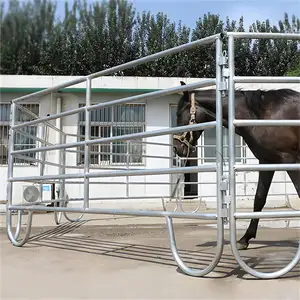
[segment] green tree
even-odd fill
[[[299,48],[300,44],[299,41],[282,39],[261,39],[253,41],[251,54],[253,58],[253,63],[251,67],[253,71],[253,75],[260,76],[283,76],[293,65],[299,53]],[[255,32],[295,33],[300,31],[299,19],[292,15],[292,25],[290,22],[287,14],[285,12],[284,16],[284,20],[278,22],[278,27],[274,25],[272,27],[268,19],[263,22],[257,21],[250,27],[250,31]]]
[[[71,6],[65,1],[65,13],[61,20],[55,20],[56,4],[53,0],[31,0],[24,2],[17,0],[9,0],[7,10],[4,14],[4,1],[0,7],[0,28],[1,32],[0,51],[0,73],[5,74],[24,74],[85,75],[105,69],[142,57],[218,33],[232,31],[245,31],[242,17],[237,21],[227,18],[224,24],[218,15],[208,13],[198,19],[193,30],[180,23],[172,22],[165,13],[161,12],[155,15],[150,12],[136,13],[132,3],[127,0],[107,0],[87,5],[87,0],[75,0]],[[285,74],[296,74],[299,67],[299,56],[300,46],[298,41],[259,39],[261,40],[237,39],[235,43],[235,71],[237,75],[264,75],[281,76]],[[198,47],[192,51],[186,51],[162,58],[154,62],[120,72],[114,75],[135,76],[172,76],[215,77],[215,44],[207,46]],[[278,22],[278,26],[271,25],[269,20],[262,21],[258,20],[251,25],[249,29],[254,32],[284,32],[291,33],[300,32],[300,19],[293,15],[291,21],[286,13],[283,20]],[[228,48],[226,38],[224,44],[224,49]]]
[[[215,77],[215,44],[210,44],[212,45],[200,46],[191,51],[190,56],[190,62],[189,66],[192,77],[201,77],[199,78],[208,77],[210,78]],[[209,14],[204,14],[203,18],[199,18],[196,23],[195,29],[192,32],[192,36],[191,40],[193,41],[210,36],[215,34],[224,32],[224,24],[218,15],[207,13]]]
[[[6,74],[40,74],[38,64],[41,59],[41,49],[46,38],[46,37],[51,35],[53,30],[56,7],[53,3],[47,0],[33,0],[35,1],[20,4],[19,0],[10,0],[8,4],[8,11],[4,16],[3,12],[4,6],[1,7],[1,58],[0,56],[1,73]]]

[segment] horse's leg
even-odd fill
[[[274,175],[274,171],[260,171],[259,173],[259,177],[258,184],[254,201],[254,212],[261,212],[266,202],[266,200],[271,183]],[[252,238],[256,238],[257,229],[259,221],[259,219],[251,219],[251,220],[250,224],[243,237],[238,241],[237,246],[239,250],[243,250],[247,249],[249,244],[249,240]]]
[[[287,171],[288,174],[296,190],[299,197],[300,197],[300,171],[296,170],[294,171]]]

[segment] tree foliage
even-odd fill
[[[25,2],[17,0],[9,0],[6,8],[2,2],[0,8],[0,21],[1,41],[0,70],[1,74],[50,75],[85,75],[117,65],[211,35],[222,32],[235,31],[245,32],[243,16],[237,21],[227,18],[224,23],[218,15],[207,13],[197,19],[193,30],[180,22],[176,23],[171,21],[165,13],[161,12],[155,15],[150,12],[136,12],[131,2],[124,0],[109,0],[87,4],[86,0],[75,0],[71,6],[66,1],[64,9],[64,14],[61,19],[57,18],[57,4],[51,0],[32,0]],[[274,40],[265,39],[255,40],[240,39],[235,42],[236,75],[262,75],[279,76],[293,74],[299,75],[300,55],[300,41]],[[115,75],[146,76],[215,77],[215,46],[211,45],[194,49],[165,57],[153,62],[120,72]],[[250,26],[249,31],[256,32],[273,32],[300,33],[300,19],[293,15],[291,19],[285,13],[283,20],[278,22],[277,26],[271,24],[269,20],[257,20]],[[225,39],[224,49],[227,47]]]

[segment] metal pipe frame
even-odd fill
[[[277,271],[267,273],[258,271],[248,266],[243,260],[237,248],[236,229],[236,219],[259,218],[271,218],[294,217],[300,217],[300,212],[296,211],[259,212],[241,213],[236,213],[236,180],[235,172],[238,171],[289,170],[300,170],[300,164],[272,164],[250,165],[235,165],[235,129],[236,123],[241,126],[257,126],[261,125],[266,126],[270,125],[277,126],[282,126],[286,120],[266,120],[257,122],[257,120],[235,120],[235,83],[249,82],[254,83],[270,82],[299,83],[300,77],[291,78],[283,77],[279,78],[275,77],[239,77],[235,76],[234,38],[273,38],[300,39],[300,34],[295,34],[241,33],[228,33],[228,63],[229,67],[228,87],[228,109],[229,161],[229,185],[230,207],[229,215],[230,233],[230,241],[232,252],[236,260],[245,271],[253,276],[264,279],[270,279],[279,277],[284,275],[293,269],[300,260],[300,242],[295,256],[287,266]],[[299,126],[300,123],[290,120],[285,124]]]
[[[169,234],[170,246],[173,256],[179,267],[184,273],[193,276],[197,277],[204,276],[211,272],[218,264],[220,260],[221,256],[223,252],[224,238],[224,218],[222,217],[223,199],[223,193],[220,188],[221,183],[223,175],[223,159],[222,150],[223,152],[222,141],[223,138],[222,133],[222,97],[220,89],[222,69],[220,62],[222,55],[222,42],[219,38],[216,41],[216,138],[216,149],[217,155],[216,159],[217,163],[216,169],[217,173],[217,240],[216,251],[213,259],[209,265],[205,268],[201,270],[193,268],[188,267],[183,261],[180,256],[176,243],[172,219],[172,216],[166,216],[168,230]],[[181,196],[180,199],[181,202]]]
[[[223,74],[224,62],[224,55],[222,51],[222,44],[223,34],[217,34],[145,57],[86,76],[31,94],[12,100],[11,113],[11,124],[9,138],[8,181],[7,186],[7,222],[8,236],[14,246],[23,246],[29,238],[31,228],[33,212],[38,211],[54,211],[56,224],[60,223],[62,214],[71,222],[80,220],[84,213],[89,214],[93,213],[115,215],[165,217],[169,234],[171,251],[175,260],[182,271],[192,276],[203,276],[209,273],[217,266],[223,252],[224,240],[224,224],[229,220],[230,230],[230,242],[233,255],[242,268],[251,275],[261,278],[275,278],[285,274],[295,267],[300,259],[300,245],[294,258],[284,269],[271,273],[263,273],[252,269],[242,260],[236,245],[236,220],[251,218],[268,218],[299,217],[299,211],[285,212],[236,213],[236,183],[235,172],[240,171],[271,170],[292,170],[299,168],[299,164],[239,165],[235,164],[235,145],[234,140],[235,126],[294,126],[299,126],[299,120],[272,120],[268,121],[246,120],[236,120],[234,112],[234,89],[235,83],[249,82],[254,83],[268,82],[299,83],[300,78],[264,77],[245,77],[235,76],[234,67],[234,39],[243,38],[271,38],[300,39],[300,34],[262,33],[242,33],[233,32],[227,34],[229,40],[228,47],[228,73]],[[89,201],[95,199],[89,196],[89,185],[95,183],[90,178],[105,178],[126,176],[124,184],[143,184],[138,182],[129,182],[129,176],[134,176],[164,174],[178,174],[217,171],[216,193],[217,197],[217,213],[197,213],[198,208],[192,212],[177,212],[178,200],[183,198],[177,190],[175,211],[166,211],[164,199],[171,196],[162,197],[163,211],[158,211],[109,209],[89,208]],[[216,121],[201,124],[189,125],[179,127],[98,139],[91,139],[91,111],[97,109],[131,102],[146,101],[160,97],[212,85],[216,85]],[[107,168],[101,172],[90,173],[91,168],[89,157],[91,145],[108,143],[116,141],[126,141],[189,131],[211,128],[216,127],[216,164],[207,164],[195,167],[180,167],[160,169],[129,169],[128,160],[125,170],[112,171]],[[199,82],[144,94],[91,105],[91,93],[92,79],[114,73],[146,63],[168,55],[191,49],[197,46],[205,45],[216,42],[216,78],[203,80]],[[217,245],[215,255],[210,264],[204,269],[194,269],[185,265],[180,256],[176,244],[172,218],[180,218],[213,220],[217,221]],[[84,107],[66,111],[60,111],[53,115],[22,123],[16,124],[16,109],[20,102],[35,97],[40,97],[86,81],[86,102]],[[60,182],[60,190],[59,199],[53,201],[55,207],[43,207],[41,203],[16,205],[12,205],[13,191],[13,183],[18,181],[43,183],[48,182]],[[59,163],[54,165],[59,166],[59,175],[44,175],[43,166],[48,162],[38,161],[42,167],[41,176],[14,177],[13,170],[14,157],[29,153],[46,153],[53,150],[60,150]],[[14,151],[13,141],[15,132],[24,127],[41,123],[59,132],[59,143],[54,145],[48,145],[46,139],[41,141],[45,146],[27,150]],[[228,205],[225,201],[226,191],[224,184],[226,179],[223,167],[222,98],[224,83],[227,79],[228,74],[228,78],[229,158],[229,210]],[[56,127],[47,122],[83,112],[85,113],[85,141],[67,144],[67,137],[76,135],[63,133],[60,121]],[[84,145],[84,173],[66,174],[66,153],[74,151],[66,149]],[[68,198],[66,192],[65,185],[74,183],[80,183],[84,185],[84,198]],[[23,211],[29,212],[25,236],[21,241],[19,237],[21,229],[21,219]],[[15,234],[12,231],[12,210],[18,210],[18,220]],[[79,208],[66,207],[70,201],[83,201],[83,207]],[[68,217],[67,212],[82,213],[80,217],[74,220]],[[115,197],[114,199],[136,199],[140,197],[130,197],[128,190],[125,198]],[[68,179],[82,178],[82,181],[68,181]]]

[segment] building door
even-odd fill
[[[184,186],[184,196],[187,197],[198,197],[198,174],[196,173],[185,173],[184,178],[185,185]],[[190,153],[190,158],[195,158],[193,159],[189,159],[186,164],[187,168],[189,166],[197,166],[198,164],[198,147],[195,152]],[[176,124],[176,117],[177,105],[171,105],[170,108],[170,118],[171,122],[170,126],[175,128]],[[173,174],[175,175],[171,175],[171,182],[176,182],[178,177],[178,174]],[[172,159],[171,162],[172,166],[176,166],[176,159]],[[170,135],[170,142],[173,143],[173,139]],[[175,156],[173,152],[173,149],[171,149],[171,155]],[[172,192],[174,187],[172,184],[171,188]]]

